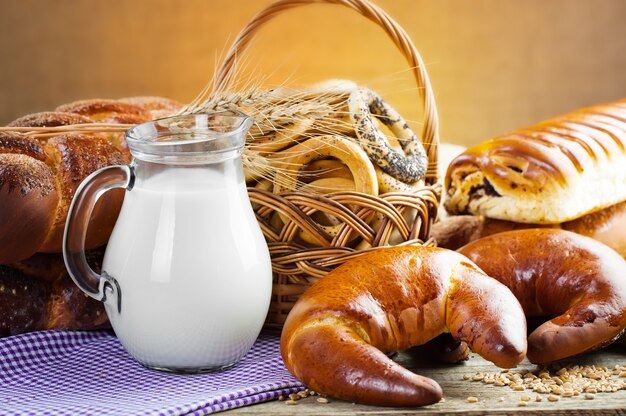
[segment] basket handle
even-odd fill
[[[237,58],[246,49],[259,27],[284,11],[297,7],[311,4],[322,3],[342,5],[359,13],[382,28],[405,57],[412,69],[418,88],[424,113],[424,120],[421,135],[422,142],[427,153],[429,162],[428,178],[435,182],[437,178],[437,170],[439,135],[438,116],[434,95],[422,58],[410,38],[401,26],[382,9],[367,0],[278,0],[254,16],[239,33],[227,53],[215,76],[214,92],[225,91],[230,85],[234,75]]]

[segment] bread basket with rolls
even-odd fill
[[[440,194],[436,171],[438,152],[438,120],[433,92],[421,57],[405,31],[381,9],[367,1],[353,0],[329,0],[321,2],[348,7],[382,28],[409,63],[417,84],[424,115],[421,137],[415,135],[401,116],[376,93],[348,82],[320,84],[311,88],[309,106],[324,101],[331,104],[330,113],[316,118],[300,117],[284,130],[271,131],[252,138],[247,149],[269,152],[267,159],[276,167],[274,174],[264,178],[255,177],[253,170],[260,163],[251,163],[249,193],[271,253],[275,278],[273,297],[268,317],[268,326],[281,327],[296,300],[313,282],[349,259],[384,246],[397,245],[420,245],[428,240],[430,227],[436,215]],[[257,14],[239,33],[217,73],[214,93],[227,90],[235,74],[235,64],[257,31],[270,19],[295,7],[320,2],[284,0],[275,3]],[[390,136],[381,132],[381,124],[391,130]]]
[[[33,234],[21,232],[36,228],[38,244],[14,245],[0,260],[1,264],[15,264],[40,251],[53,252],[66,217],[66,206],[80,180],[102,165],[120,163],[129,157],[121,133],[142,121],[178,114],[190,114],[235,108],[253,117],[255,122],[249,133],[243,156],[248,191],[271,254],[274,277],[273,296],[267,320],[267,327],[281,328],[296,299],[315,281],[348,260],[383,247],[430,244],[429,233],[438,211],[441,187],[438,181],[438,119],[433,92],[422,59],[406,32],[380,8],[366,0],[279,0],[258,13],[241,31],[228,51],[211,84],[192,102],[185,106],[143,97],[120,100],[86,100],[60,106],[53,116],[39,115],[22,117],[8,127],[16,137],[0,145],[4,153],[26,153],[31,147],[35,162],[48,176],[48,189],[55,183],[60,187],[62,203],[58,204],[57,193],[39,189],[47,205],[39,204],[31,216],[23,216],[12,225],[14,232],[0,235],[0,239]],[[237,63],[257,31],[272,18],[295,7],[320,3],[347,7],[381,27],[405,58],[415,79],[423,114],[422,132],[415,134],[401,115],[381,95],[351,81],[328,81],[301,88],[263,88],[237,89]],[[91,136],[84,147],[107,146],[119,157],[111,161],[93,151],[76,157],[83,158],[82,171],[55,167],[72,149],[56,136]],[[117,198],[113,201],[102,201],[96,208],[102,211],[102,222],[97,219],[90,227],[96,232],[91,249],[105,243],[121,201]],[[55,174],[66,171],[67,175],[57,181]],[[56,230],[53,236],[47,232],[51,226]],[[50,215],[40,216],[37,211],[45,211]],[[16,203],[11,212],[18,213]],[[6,156],[12,160],[19,156]]]

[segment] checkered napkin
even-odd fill
[[[202,415],[269,400],[304,389],[302,385],[287,372],[279,356],[279,336],[262,334],[251,350],[238,364],[227,371],[197,375],[187,375],[162,373],[146,369],[129,356],[112,333],[103,331],[94,332],[78,331],[42,331],[0,339],[0,415],[44,415],[48,416],[103,415],[109,416],[152,415]]]

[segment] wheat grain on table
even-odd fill
[[[420,415],[425,416],[451,414],[479,416],[522,415],[587,415],[591,416],[626,415],[626,389],[615,392],[582,393],[574,396],[555,395],[559,399],[555,401],[548,400],[551,394],[538,394],[529,389],[516,391],[508,386],[500,386],[472,380],[475,375],[484,373],[499,374],[501,370],[473,353],[470,360],[460,365],[433,365],[410,356],[402,352],[395,359],[411,370],[434,379],[440,383],[445,393],[445,400],[435,405],[419,408],[390,408],[361,405],[330,398],[326,404],[318,401],[319,396],[311,396],[289,405],[282,401],[274,401],[232,410],[227,413],[236,414],[261,415],[371,415],[375,414],[394,415]],[[598,352],[588,354],[566,362],[583,366],[603,366],[612,369],[626,365],[626,347],[615,346]],[[524,361],[514,372],[538,370],[536,366]],[[477,397],[477,401],[473,403],[468,402],[468,397]],[[626,377],[615,375],[616,379],[626,381]],[[525,401],[525,405],[520,405],[520,401]],[[536,400],[537,396],[541,397],[541,401]]]

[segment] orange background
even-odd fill
[[[524,0],[441,0],[380,0],[376,1],[408,31],[425,60],[436,95],[440,116],[442,141],[469,145],[511,129],[584,106],[626,97],[626,2],[619,0]],[[23,114],[52,109],[62,103],[83,98],[162,94],[188,103],[209,79],[218,59],[247,20],[271,0],[93,0],[0,0],[0,121],[1,125]],[[378,27],[348,9],[329,5],[313,5],[287,12],[263,27],[247,55],[247,75],[270,86],[286,82],[302,84],[329,78],[350,78],[380,91],[407,119],[420,120],[421,114],[416,91],[402,57]]]

